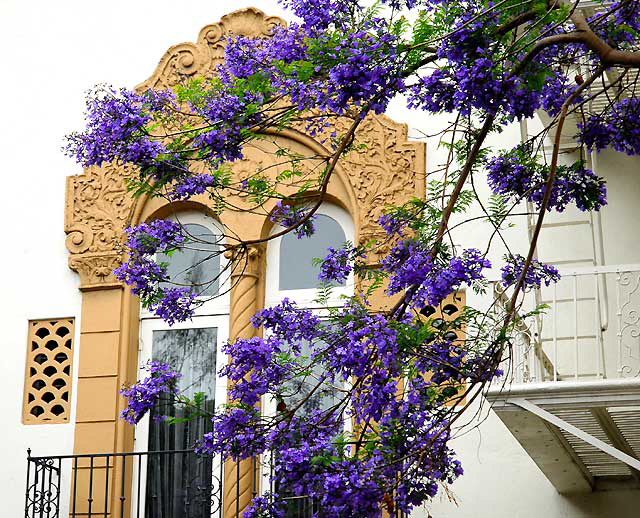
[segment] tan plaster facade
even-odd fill
[[[110,164],[86,169],[83,174],[67,178],[65,225],[70,268],[79,273],[82,304],[74,453],[122,452],[133,451],[133,428],[117,417],[126,404],[117,391],[125,384],[134,382],[137,375],[139,320],[139,302],[113,277],[112,270],[122,261],[123,231],[127,226],[185,210],[199,210],[218,219],[223,227],[247,240],[263,238],[268,235],[272,225],[266,215],[227,211],[217,216],[210,208],[206,196],[197,197],[188,203],[170,204],[159,198],[132,198],[126,190],[125,179],[136,175],[135,169],[128,165]],[[356,133],[356,144],[365,144],[362,151],[353,151],[341,161],[329,184],[327,200],[345,209],[353,218],[358,243],[384,237],[376,223],[385,206],[401,204],[414,197],[425,198],[425,144],[407,141],[407,127],[384,116],[369,116]],[[222,17],[221,22],[203,27],[196,43],[184,43],[171,47],[163,57],[154,73],[139,89],[171,87],[186,79],[210,75],[223,58],[223,42],[226,35],[268,36],[272,26],[285,23],[279,18],[265,16],[261,11],[252,8],[238,11]],[[258,245],[242,256],[247,266],[234,268],[230,312],[230,339],[252,336],[255,332],[248,318],[264,304],[265,255]],[[266,134],[265,139],[245,149],[245,159],[233,164],[233,171],[241,178],[248,172],[276,164],[274,151],[281,146],[308,158],[310,165],[331,154],[323,145],[295,128]],[[240,464],[240,500],[236,499],[236,465],[225,466],[225,516],[233,516],[237,508],[242,512],[255,492],[252,461]],[[112,470],[112,509],[119,509],[115,489],[120,487],[122,471]],[[348,120],[338,120],[335,124],[338,133],[346,128]],[[236,196],[233,202],[241,206],[247,202]],[[283,167],[271,167],[270,174],[276,174]],[[377,309],[384,309],[382,298]],[[274,202],[266,206],[267,211],[272,209]]]

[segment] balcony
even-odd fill
[[[562,280],[554,286],[537,290],[528,304],[544,304],[548,307],[531,321],[519,322],[513,339],[510,357],[504,359],[506,376],[487,390],[487,398],[497,414],[560,493],[572,493],[640,487],[640,347],[640,265],[619,265],[561,272]],[[496,282],[494,288],[497,312],[505,306],[508,296]]]
[[[222,517],[222,465],[216,466],[211,458],[197,456],[192,449],[167,451],[36,457],[29,455],[27,461],[27,481],[25,499],[25,518],[108,517],[201,518]]]
[[[216,458],[196,455],[193,450],[164,451],[36,457],[29,452],[27,460],[27,479],[25,497],[25,518],[230,518],[240,518],[243,512],[233,503],[238,501],[239,493],[230,495],[233,501],[229,504],[223,501],[224,467]],[[322,515],[318,502],[310,497],[293,496],[285,499],[286,518],[309,518]],[[254,459],[252,467],[255,486],[269,487],[269,466],[273,465],[271,455],[267,455],[258,462]],[[387,514],[388,518],[407,518],[403,512],[397,510]],[[235,479],[235,489],[240,487],[240,470]]]

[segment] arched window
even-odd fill
[[[340,248],[346,241],[354,243],[355,235],[353,222],[349,214],[343,209],[334,205],[324,204],[316,213],[314,221],[315,232],[311,237],[298,239],[293,232],[269,242],[267,249],[266,302],[267,307],[276,304],[286,297],[296,301],[300,306],[313,307],[313,301],[317,295],[317,289],[322,282],[317,279],[321,268],[314,264],[314,259],[323,259],[327,255],[329,247]],[[344,284],[334,286],[330,302],[339,302],[340,295],[351,295],[353,291],[353,277],[349,276]],[[283,227],[277,226],[271,232],[275,233],[281,231]]]
[[[315,232],[311,237],[300,239],[294,234],[290,233],[282,237],[280,244],[279,257],[279,291],[317,288],[319,284],[318,277],[319,267],[313,264],[313,259],[326,257],[328,247],[337,247],[346,241],[345,233],[340,224],[333,218],[325,214],[318,214],[314,221]]]

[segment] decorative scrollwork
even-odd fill
[[[222,17],[220,22],[205,26],[200,32],[196,43],[184,43],[171,47],[161,59],[155,71],[149,79],[137,87],[138,90],[157,89],[169,88],[195,77],[209,77],[215,74],[217,66],[223,62],[225,40],[227,36],[238,35],[253,37],[267,37],[271,35],[275,26],[284,26],[285,22],[279,17],[268,17],[260,10],[253,8],[248,8],[233,12]]]
[[[36,461],[32,461],[35,465],[33,476],[27,487],[26,501],[25,518],[36,518],[42,516],[46,516],[52,518],[60,518],[58,501],[60,496],[59,481],[59,472],[53,465],[53,459],[39,459]]]
[[[621,377],[636,377],[640,375],[640,271],[620,272],[617,277],[618,289],[618,322],[619,372]]]

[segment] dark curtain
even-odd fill
[[[172,424],[167,423],[161,416],[184,418],[188,412],[182,408],[177,408],[173,401],[165,399],[159,402],[152,411],[149,432],[149,451],[165,452],[148,455],[145,508],[145,518],[209,518],[213,513],[212,503],[217,500],[216,492],[220,489],[213,472],[213,462],[210,456],[197,456],[192,452],[177,452],[192,449],[196,441],[205,433],[211,431],[210,419],[202,417]],[[216,342],[216,328],[198,328],[181,330],[153,331],[153,358],[167,363],[183,374],[177,385],[181,393],[191,398],[198,392],[203,392],[206,396],[203,408],[209,412],[214,410]]]

